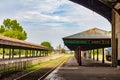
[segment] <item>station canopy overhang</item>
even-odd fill
[[[10,48],[19,49],[23,49],[36,50],[48,50],[50,49],[44,46],[32,43],[21,40],[16,39],[3,36],[0,36],[0,48]]]
[[[89,9],[90,9],[104,17],[110,22],[112,21],[112,9],[113,9],[119,13],[120,15],[120,7],[118,8],[116,8],[116,6],[120,6],[120,0],[69,0],[71,1],[79,4]]]
[[[68,36],[63,38],[64,44],[71,50],[75,50],[80,46],[82,51],[95,49],[102,48],[111,47],[111,33],[107,31],[96,28],[92,28],[92,29],[87,30],[79,33]]]

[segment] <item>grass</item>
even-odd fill
[[[56,65],[60,63],[64,60],[67,60],[70,56],[74,56],[70,54],[68,55],[69,54],[64,54],[63,56],[56,59],[52,59],[48,61],[44,62],[41,62],[35,65],[32,65],[26,68],[26,70],[23,70],[19,72],[15,73],[13,73],[7,77],[8,79],[6,80],[13,80],[14,78],[29,72],[35,70],[40,69],[41,72],[47,72],[48,69],[52,68]]]
[[[49,64],[56,65],[53,63],[57,63],[65,59],[68,59],[71,55],[64,54],[62,57],[56,59],[52,59],[48,61],[44,62],[41,62],[35,65],[30,66],[26,69],[29,70],[33,70],[39,68],[41,68],[47,65],[51,65]]]

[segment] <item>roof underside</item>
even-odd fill
[[[107,45],[103,45],[98,44],[94,45],[81,45],[81,50],[83,51],[95,49],[104,48],[111,47],[111,44]],[[67,48],[68,46],[70,50],[76,50],[77,49],[79,45],[68,45],[67,43]],[[87,46],[87,47],[86,48],[86,46]],[[89,47],[90,46],[92,47]]]
[[[115,6],[116,3],[120,1],[118,0],[110,0],[112,1],[108,0],[69,0],[72,1],[81,5],[88,8],[89,9],[93,10],[94,11],[104,17],[109,21],[111,22],[112,18],[111,20],[112,16],[112,7]]]

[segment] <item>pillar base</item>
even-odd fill
[[[82,64],[81,60],[79,63],[79,66],[83,65]]]

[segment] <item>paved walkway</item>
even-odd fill
[[[45,80],[120,80],[120,69],[110,67],[110,64],[101,64],[100,62],[89,60],[83,60],[82,65],[83,66],[78,66],[78,65],[75,58],[73,57],[72,57],[61,67],[60,67],[47,77]]]

